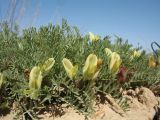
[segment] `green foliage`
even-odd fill
[[[144,85],[149,86],[159,84],[160,76],[160,68],[148,68],[148,59],[149,55],[142,51],[139,57],[131,58],[135,50],[140,50],[140,48],[134,48],[126,41],[124,42],[122,38],[116,37],[115,39],[115,43],[111,43],[110,38],[106,36],[102,41],[102,39],[94,41],[89,40],[89,35],[81,35],[77,27],[72,27],[68,26],[66,20],[62,20],[62,25],[54,25],[50,24],[47,26],[43,26],[38,29],[33,27],[28,29],[23,30],[22,36],[18,34],[17,29],[10,31],[6,23],[2,23],[0,34],[0,73],[4,74],[5,80],[0,89],[0,106],[4,106],[9,108],[13,103],[17,103],[19,110],[18,117],[33,118],[37,118],[36,114],[40,113],[40,111],[46,110],[50,109],[55,110],[57,105],[60,110],[63,104],[66,104],[73,107],[81,112],[86,115],[93,112],[93,105],[96,100],[97,94],[105,95],[110,94],[116,98],[121,98],[120,88],[127,89],[131,87],[133,88]],[[29,76],[30,72],[34,66],[41,66],[50,58],[54,58],[55,62],[53,67],[48,71],[47,71],[43,77],[42,84],[40,89],[33,90],[29,88]],[[113,75],[109,69],[110,59],[105,52],[105,48],[112,49],[110,50],[119,54],[122,60],[121,67],[125,67],[127,70],[127,77],[121,85],[120,80],[116,74]],[[83,74],[83,70],[87,57],[91,54],[95,54],[97,58],[102,60],[102,63],[98,66],[99,74],[95,80],[89,79],[84,79]],[[62,61],[64,58],[68,58],[73,64],[78,66],[78,71],[76,75],[76,79],[69,78],[63,66]],[[31,94],[35,95],[37,99],[32,99]]]

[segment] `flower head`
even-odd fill
[[[105,51],[108,56],[109,56],[113,53],[112,52],[109,48],[105,48]]]
[[[154,57],[155,56],[149,56],[149,60],[148,65],[151,69],[152,68],[156,67],[156,61]]]
[[[53,66],[55,62],[54,58],[50,58],[44,62],[44,65],[43,63],[41,70],[42,68],[42,72],[48,72]]]
[[[76,75],[78,70],[78,66],[77,65],[73,66],[69,59],[64,58],[62,61],[64,67],[70,79],[73,79]]]
[[[94,42],[100,40],[100,36],[98,35],[94,35],[93,33],[89,32],[89,36],[91,41]]]
[[[36,67],[33,67],[30,73],[29,78],[29,88],[32,89],[40,89],[41,88],[42,78],[42,74],[41,70],[39,66],[34,66]]]
[[[98,65],[97,67],[98,60],[97,56],[93,54],[91,54],[87,57],[83,70],[83,74],[86,79],[95,79],[98,75],[99,71],[98,73]]]
[[[132,56],[131,55],[131,60],[135,58],[137,58],[141,56],[141,52],[136,50],[134,50]]]
[[[119,54],[118,54],[115,52],[114,51],[111,55],[111,61],[110,59],[109,69],[110,69],[112,74],[117,74],[117,73],[122,62],[121,58],[120,58]]]

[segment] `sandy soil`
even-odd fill
[[[98,104],[100,105],[96,106],[96,112],[93,113],[89,118],[89,120],[153,120],[153,118],[155,115],[155,111],[154,106],[158,106],[158,102],[160,102],[160,97],[155,97],[155,95],[148,89],[143,87],[141,88],[137,88],[134,92],[133,90],[125,91],[124,92],[124,98],[126,98],[129,105],[129,107],[128,111],[124,112],[118,105],[115,101],[111,96],[107,96],[107,98],[111,101],[109,102],[113,104],[112,105],[108,103],[101,105],[103,104]],[[56,118],[51,117],[51,115],[47,113],[43,115],[39,116],[44,118],[42,119],[44,120],[81,120],[85,120],[85,119],[84,115],[78,113],[78,112],[71,108],[69,108],[65,110],[65,114],[60,117],[54,117]],[[6,116],[2,117],[0,117],[0,120],[12,120],[13,116],[13,114],[11,113]]]

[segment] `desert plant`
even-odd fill
[[[19,35],[16,29],[11,31],[8,27],[7,23],[1,24],[0,39],[0,78],[4,77],[6,81],[0,79],[0,99],[0,104],[3,104],[6,100],[5,105],[9,107],[16,102],[20,110],[18,114],[19,117],[32,118],[37,117],[37,115],[40,111],[47,110],[55,111],[56,108],[61,109],[61,104],[66,104],[73,107],[86,115],[93,112],[93,105],[96,100],[98,94],[104,97],[108,94],[111,94],[114,98],[119,99],[123,96],[121,96],[120,88],[126,89],[133,88],[140,86],[152,87],[154,88],[159,85],[160,75],[158,66],[153,67],[154,65],[153,60],[148,57],[152,54],[147,54],[141,47],[135,48],[126,41],[119,37],[115,37],[115,42],[111,44],[110,38],[106,37],[103,39],[97,35],[90,33],[82,36],[77,27],[71,27],[68,25],[66,20],[62,20],[62,25],[54,25],[50,24],[47,26],[42,26],[38,29],[33,27],[26,29],[24,29],[22,35]]]

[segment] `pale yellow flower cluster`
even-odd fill
[[[91,41],[91,42],[95,42],[99,40],[100,40],[100,36],[98,35],[94,35],[93,33],[89,32],[89,37]]]
[[[122,61],[119,54],[115,52],[112,52],[109,48],[105,48],[105,51],[108,56],[110,59],[109,68],[112,74],[117,74],[118,71],[122,62]]]
[[[99,71],[98,70],[98,59],[96,55],[92,54],[91,54],[87,57],[83,70],[83,75],[85,79],[95,79],[98,75]],[[64,67],[70,79],[72,79],[76,77],[78,69],[78,66],[77,65],[73,66],[73,65],[70,61],[70,60],[66,58],[65,57],[62,61]]]
[[[53,66],[55,62],[54,58],[48,58],[50,59],[46,60],[42,66],[43,67],[38,66],[34,66],[31,71],[29,77],[29,88],[32,89],[40,89],[41,88],[42,78],[43,80],[43,75],[44,73],[49,71]]]

